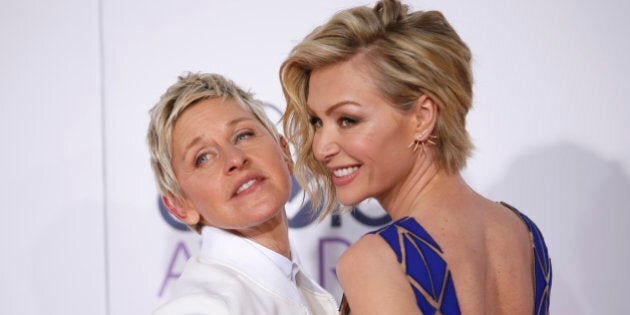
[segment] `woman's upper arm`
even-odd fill
[[[421,314],[416,302],[415,297],[403,268],[398,262],[395,254],[384,240],[378,235],[368,234],[351,246],[340,258],[337,264],[337,275],[349,303],[352,315],[387,314]]]

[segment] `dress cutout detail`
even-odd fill
[[[440,247],[414,218],[404,217],[380,229],[369,233],[379,235],[384,239],[396,254],[398,261],[405,272],[412,288],[419,308],[423,314],[446,315],[461,314],[451,274]],[[532,272],[534,288],[534,315],[549,315],[550,292],[552,281],[552,267],[547,248],[542,233],[532,220],[507,203],[500,203],[519,216],[530,232],[533,255],[532,266]],[[340,315],[350,314],[350,308],[344,295],[340,307]]]
[[[450,270],[447,265],[440,247],[424,229],[412,218],[406,217],[392,223],[385,227],[371,233],[380,235],[390,246],[397,256],[398,261],[405,272],[412,288],[419,308],[425,314],[460,314],[460,311]]]

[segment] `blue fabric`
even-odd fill
[[[399,262],[408,275],[419,308],[423,314],[461,314],[459,307],[451,274],[445,261],[442,256],[442,251],[439,246],[431,237],[413,218],[406,217],[392,223],[385,227],[372,233],[382,236],[395,253]]]
[[[416,220],[410,217],[405,217],[371,233],[380,235],[389,245],[395,253],[399,262],[408,275],[419,308],[423,314],[461,314],[451,274],[446,262],[443,258],[443,252],[439,246]],[[521,217],[528,228],[532,237],[533,256],[535,307],[533,314],[538,315],[544,315],[549,313],[549,302],[552,279],[552,270],[547,248],[542,234],[535,224],[526,216],[507,204],[501,203]]]
[[[502,202],[501,204],[507,207],[520,216],[529,229],[532,238],[533,254],[534,260],[533,264],[535,281],[534,291],[535,299],[535,305],[534,314],[539,315],[544,315],[549,314],[550,293],[552,282],[552,266],[547,247],[542,234],[534,222],[525,215],[507,203]]]

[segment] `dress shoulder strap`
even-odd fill
[[[504,202],[499,202],[504,206],[518,215],[527,227],[530,233],[531,246],[533,251],[532,272],[534,288],[535,306],[535,310],[534,314],[549,314],[550,293],[552,281],[552,266],[547,247],[541,231],[533,221],[514,207]]]

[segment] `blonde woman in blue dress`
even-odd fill
[[[297,150],[296,177],[308,191],[315,206],[322,205],[324,217],[340,205],[353,206],[369,198],[375,198],[392,218],[392,223],[361,238],[342,255],[337,265],[337,274],[345,295],[341,313],[367,314],[548,314],[551,281],[551,266],[542,234],[531,220],[508,204],[486,199],[467,184],[460,174],[473,147],[465,126],[466,116],[472,104],[471,51],[439,11],[412,11],[398,1],[386,0],[377,3],[373,8],[358,7],[339,12],[326,23],[318,27],[294,48],[281,67],[280,74],[287,105],[283,120],[285,133]]]

